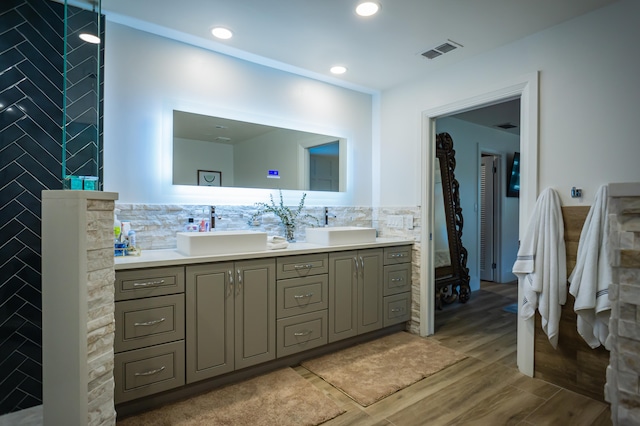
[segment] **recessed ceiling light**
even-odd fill
[[[358,4],[356,8],[356,13],[361,16],[366,17],[371,16],[377,13],[380,8],[380,4],[376,2],[372,1],[365,1]]]
[[[339,65],[337,66],[335,66],[331,67],[330,72],[334,74],[344,74],[347,70],[347,68],[343,66]]]
[[[226,28],[222,27],[216,27],[214,28],[211,31],[214,37],[221,39],[230,39],[233,35],[232,31]]]
[[[100,44],[101,41],[100,38],[92,34],[86,33],[81,33],[80,35],[79,33],[79,38],[86,42],[94,44]]]

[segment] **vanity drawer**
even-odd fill
[[[384,248],[384,265],[398,264],[403,263],[410,263],[412,260],[412,248],[411,244],[406,246],[394,247],[390,247]]]
[[[327,309],[322,311],[314,312],[278,320],[277,323],[277,357],[282,357],[327,344],[328,340],[327,334],[328,330],[328,318]]]
[[[277,257],[277,279],[295,278],[328,273],[328,254],[311,254],[309,255],[304,255],[284,257]]]
[[[385,313],[383,325],[385,327],[404,322],[409,321],[411,316],[411,293],[409,292],[395,295],[384,297],[384,313]]]
[[[185,384],[185,371],[184,367],[185,359],[184,341],[179,341],[117,354],[114,358],[114,374],[115,388],[114,399],[116,404],[181,386]]]
[[[162,268],[156,268],[116,271],[115,292],[115,300],[117,301],[179,293],[184,293],[185,284],[185,276],[184,267],[164,267]]]
[[[403,263],[405,264],[389,265],[384,266],[384,296],[386,296],[411,291],[411,263]]]
[[[184,294],[179,294],[119,302],[115,303],[115,331],[114,352],[119,352],[184,339],[185,329],[185,309]]]
[[[328,275],[316,275],[307,277],[282,280],[277,280],[276,311],[277,318],[281,318],[327,309],[328,305]]]

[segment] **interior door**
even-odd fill
[[[321,191],[339,191],[339,162],[338,157],[310,154],[310,190]]]
[[[481,159],[481,174],[480,178],[481,196],[481,207],[480,211],[481,229],[480,254],[480,279],[486,281],[495,281],[496,264],[495,251],[495,218],[494,209],[495,201],[494,197],[497,174],[497,157],[489,155],[483,155]]]

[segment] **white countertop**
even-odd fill
[[[140,256],[131,256],[115,257],[115,270],[122,270],[153,267],[182,265],[191,264],[249,259],[319,253],[325,253],[360,249],[406,245],[412,245],[415,240],[399,238],[377,238],[375,242],[358,244],[327,246],[313,244],[302,242],[292,243],[285,249],[258,251],[259,252],[231,253],[222,255],[200,256],[187,256],[180,253],[175,249],[143,250]]]

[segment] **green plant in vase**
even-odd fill
[[[297,207],[293,209],[285,205],[284,202],[281,189],[279,191],[279,204],[276,204],[272,194],[270,194],[270,204],[260,202],[255,204],[256,208],[258,209],[251,217],[248,223],[253,226],[260,215],[264,213],[272,213],[280,218],[284,229],[284,237],[290,242],[295,242],[295,233],[298,220],[309,219],[314,221],[316,226],[320,226],[320,221],[314,216],[307,214],[301,214],[307,194],[304,192]]]

